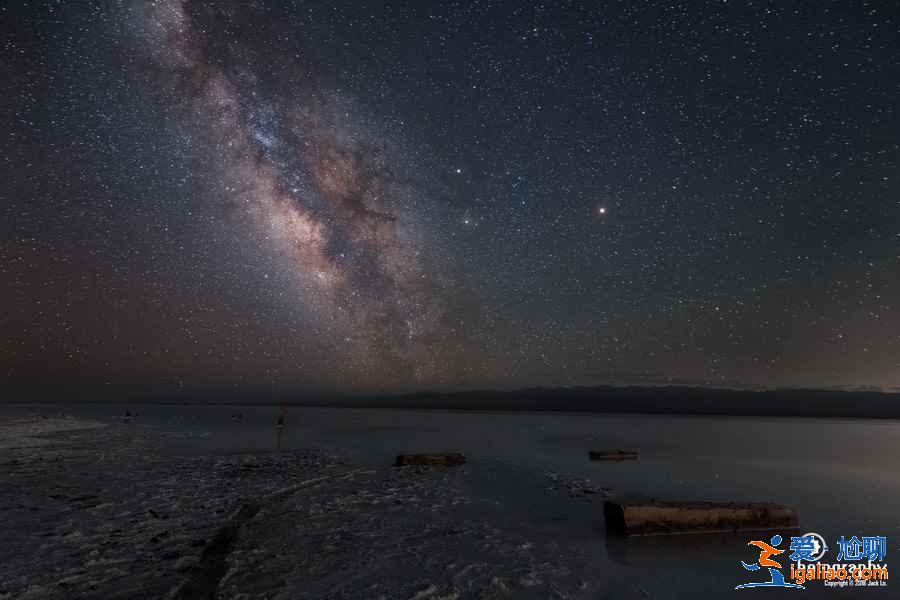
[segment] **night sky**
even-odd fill
[[[342,393],[497,387],[667,383],[749,387],[900,387],[900,6],[895,2],[501,2],[470,0],[449,2],[89,0],[0,4],[2,108],[0,279],[3,290],[0,353],[1,380],[8,385],[137,386],[161,390],[223,389]]]

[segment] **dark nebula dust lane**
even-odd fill
[[[45,384],[93,391],[126,388],[153,394],[202,389],[294,394],[614,384],[678,384],[759,387],[900,388],[900,127],[896,107],[900,77],[900,15],[888,5],[607,2],[598,3],[121,0],[22,4],[0,6],[8,151],[1,158],[0,280],[5,288],[0,374],[16,390]]]
[[[222,201],[248,217],[265,243],[260,251],[285,254],[284,265],[297,279],[296,301],[311,309],[314,318],[328,323],[333,335],[342,336],[342,367],[347,377],[390,378],[415,382],[440,382],[453,368],[454,357],[445,355],[459,337],[444,331],[450,303],[440,273],[434,273],[421,248],[429,239],[413,204],[427,204],[429,190],[412,188],[403,182],[385,148],[393,141],[347,123],[348,102],[306,81],[302,63],[290,62],[284,74],[270,72],[272,39],[279,35],[277,27],[254,27],[254,9],[236,3],[221,9],[177,0],[147,5],[139,16],[137,35],[159,72],[159,84],[172,103],[185,109],[184,119],[206,140],[228,194]]]

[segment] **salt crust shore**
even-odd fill
[[[365,467],[347,462],[336,452],[318,449],[275,453],[172,456],[166,442],[188,434],[135,425],[38,418],[0,421],[0,520],[5,531],[0,549],[0,600],[74,598],[168,598],[215,597],[225,599],[351,598],[366,599],[606,598],[603,581],[572,544],[523,525],[541,517],[503,499],[536,495],[567,511],[598,512],[606,491],[588,481],[528,472],[490,460],[451,468],[405,467]],[[620,588],[615,597],[643,597]]]
[[[35,417],[13,418],[0,418],[0,449],[25,448],[52,444],[54,440],[44,437],[37,437],[51,433],[104,427],[105,424],[93,421],[62,417],[49,418],[37,416]]]

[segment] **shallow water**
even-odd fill
[[[888,566],[900,550],[900,473],[895,465],[900,449],[900,421],[560,414],[550,413],[506,414],[433,411],[288,408],[284,430],[275,429],[278,407],[128,405],[136,416],[133,426],[182,431],[183,436],[171,438],[172,454],[257,452],[314,447],[334,449],[356,463],[386,465],[399,452],[432,451],[464,451],[478,476],[471,483],[498,497],[498,501],[523,508],[509,513],[534,515],[523,527],[534,535],[556,537],[560,544],[577,546],[599,578],[609,580],[610,597],[678,598],[704,592],[716,596],[754,592],[732,590],[736,584],[765,579],[761,575],[744,571],[739,561],[753,562],[757,555],[745,544],[751,539],[767,539],[772,534],[705,535],[627,540],[606,539],[599,504],[577,509],[523,492],[524,487],[503,479],[510,473],[557,473],[570,477],[583,477],[612,490],[613,496],[640,496],[679,500],[773,501],[796,508],[802,530],[820,532],[835,551],[838,536],[880,535],[888,538]],[[120,420],[127,407],[106,405],[50,406],[3,406],[2,414],[39,411],[105,420]],[[640,460],[617,463],[589,462],[587,450],[617,448],[640,451]],[[820,582],[812,582],[803,594],[823,595],[863,593],[857,590],[824,590]],[[869,591],[881,598],[900,597],[900,586],[892,583],[889,588]],[[240,422],[230,418],[237,409],[245,416]],[[794,590],[766,590],[777,597]],[[830,551],[826,562],[834,562],[835,552]]]

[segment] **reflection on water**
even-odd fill
[[[275,451],[321,446],[336,451],[357,463],[387,466],[400,452],[461,451],[469,457],[474,472],[484,466],[502,489],[503,464],[541,474],[552,472],[590,479],[599,485],[612,488],[617,496],[639,496],[683,500],[772,501],[796,508],[802,528],[835,540],[842,535],[887,535],[888,560],[900,550],[900,478],[894,464],[900,451],[900,421],[607,415],[459,413],[440,411],[354,410],[291,407],[289,424],[286,407],[240,407],[243,419],[230,419],[234,406],[158,406],[130,407],[142,416],[129,426],[186,430],[194,435],[172,438],[171,453],[272,451],[272,429],[275,424]],[[583,543],[596,557],[598,567],[625,577],[633,569],[642,572],[642,587],[653,597],[671,597],[672,589],[720,592],[745,581],[740,561],[748,559],[745,534],[619,540],[603,536],[600,515],[551,514],[554,507],[541,506],[543,523],[560,523],[556,533],[571,543]],[[125,406],[86,405],[55,407],[58,412],[119,422]],[[587,451],[622,448],[640,451],[640,460],[624,462],[590,462]],[[583,521],[580,527],[569,522],[576,518]],[[528,501],[509,497],[509,503]]]

